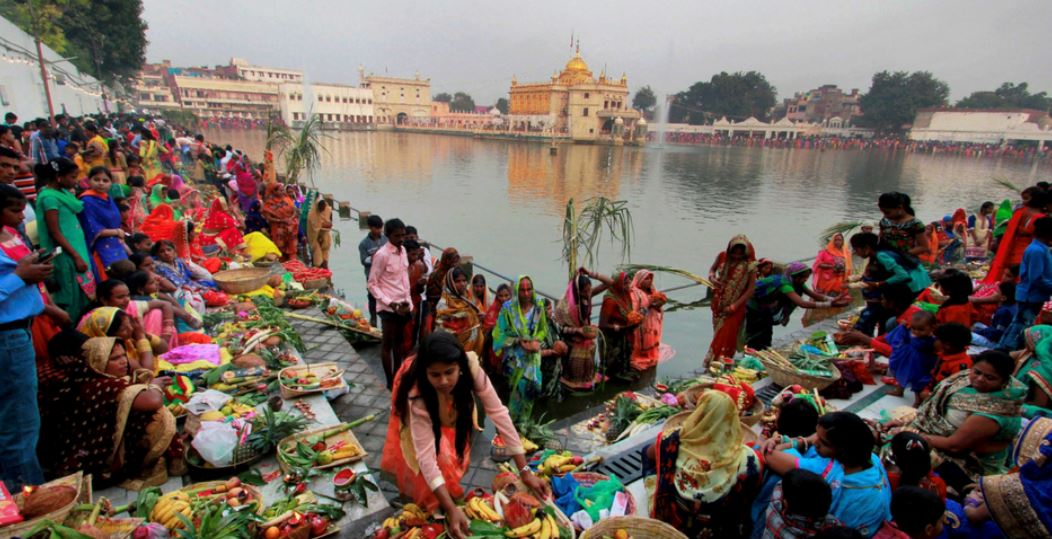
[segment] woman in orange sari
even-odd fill
[[[633,278],[632,288],[645,298],[646,307],[643,321],[631,335],[632,343],[632,351],[631,362],[632,368],[638,371],[646,370],[671,357],[670,349],[667,345],[663,347],[661,341],[663,330],[663,314],[662,307],[667,302],[667,298],[664,294],[653,287],[653,274],[647,270],[638,270]]]
[[[709,273],[709,279],[714,285],[712,303],[714,336],[705,360],[706,367],[711,361],[733,357],[738,350],[745,314],[745,305],[752,296],[757,278],[755,250],[745,235],[738,235],[731,239],[726,250],[718,256]]]
[[[996,255],[983,282],[991,283],[1000,281],[1006,268],[1020,263],[1025,249],[1032,242],[1034,235],[1034,224],[1038,218],[1045,216],[1045,209],[1049,199],[1047,192],[1037,187],[1029,187],[1022,192],[1025,203],[1023,207],[1015,211],[1000,241]]]
[[[396,375],[393,386],[391,411],[381,469],[394,475],[400,492],[429,512],[441,507],[445,514],[451,537],[467,537],[469,520],[455,502],[464,495],[461,481],[469,466],[473,433],[478,432],[476,400],[493,423],[526,486],[545,497],[550,493],[547,484],[532,473],[527,465],[519,435],[506,408],[502,403],[475,355],[464,351],[454,335],[442,331],[437,331],[422,339],[419,354],[404,360]]]
[[[812,267],[813,273],[813,288],[816,292],[829,296],[839,296],[844,290],[846,279],[852,272],[852,256],[848,249],[843,234],[837,233],[832,236],[824,249],[818,253]],[[805,327],[817,322],[831,317],[843,309],[837,308],[816,309],[806,310],[803,321]]]
[[[298,228],[298,218],[296,209],[292,200],[288,195],[283,185],[277,182],[268,184],[265,191],[264,202],[262,206],[262,214],[270,226],[270,238],[282,253],[281,261],[286,261],[297,256]]]

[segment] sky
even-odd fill
[[[256,65],[302,69],[308,81],[357,84],[360,64],[370,73],[431,78],[432,93],[466,91],[480,104],[491,104],[506,94],[513,75],[521,82],[544,82],[573,55],[571,35],[580,40],[581,54],[597,77],[604,67],[613,79],[626,72],[631,92],[647,84],[660,95],[678,92],[719,72],[758,70],[777,88],[779,99],[829,83],[866,92],[873,74],[883,70],[927,70],[950,85],[952,102],[978,90],[992,90],[1005,81],[1029,82],[1031,91],[1052,91],[1048,43],[1052,4],[1049,0],[883,0],[879,1],[809,0],[784,1],[640,0],[533,0],[518,2],[467,0],[388,0],[365,2],[354,0],[144,0],[149,63],[167,59],[180,66],[226,64],[231,57],[243,58]]]

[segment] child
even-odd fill
[[[795,469],[786,473],[782,481],[775,489],[766,512],[764,527],[761,533],[752,536],[767,539],[790,539],[815,537],[823,530],[838,526],[839,522],[828,513],[832,502],[832,494],[830,486],[817,474],[802,469]]]
[[[938,359],[934,369],[931,374],[931,381],[925,393],[930,392],[939,382],[956,373],[970,369],[974,362],[967,353],[967,349],[971,342],[971,332],[967,327],[956,323],[948,323],[938,326],[935,330],[935,349]]]
[[[888,466],[888,476],[892,489],[897,489],[901,486],[914,486],[935,492],[942,500],[946,499],[946,484],[944,480],[932,471],[930,446],[926,440],[916,433],[903,431],[895,435],[891,441],[891,451],[890,460],[894,466]]]
[[[817,410],[813,404],[804,398],[793,398],[779,408],[779,412],[776,422],[777,433],[790,438],[803,437],[808,437],[816,432],[819,415]]]
[[[1016,285],[1012,282],[1000,282],[999,289],[1000,303],[992,315],[989,325],[978,322],[974,324],[972,329],[973,333],[972,344],[989,348],[995,348],[1014,316],[1016,309],[1015,293]]]
[[[891,348],[889,359],[889,369],[898,388],[891,393],[901,396],[904,389],[909,388],[915,395],[915,405],[919,405],[921,392],[928,386],[932,370],[936,363],[935,339],[932,335],[935,325],[935,316],[926,311],[917,311],[912,315],[909,325],[900,325],[887,334],[886,341]]]
[[[974,289],[970,276],[958,270],[948,269],[938,278],[937,283],[940,290],[946,297],[940,306],[936,315],[936,320],[939,325],[954,322],[969,328],[976,322],[977,314],[969,299]]]
[[[943,523],[945,511],[945,503],[934,493],[928,490],[911,486],[904,486],[894,491],[891,504],[891,511],[894,522],[886,523],[874,537],[876,539],[932,539],[940,536],[943,530]]]

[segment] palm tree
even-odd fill
[[[612,201],[602,196],[586,200],[583,210],[577,212],[572,198],[567,202],[563,228],[563,259],[568,263],[568,275],[571,280],[579,266],[580,252],[583,248],[587,267],[593,267],[598,259],[598,249],[605,232],[609,237],[609,242],[620,242],[622,261],[630,257],[632,240],[634,229],[631,214],[626,201]]]
[[[309,174],[312,186],[314,185],[313,174],[320,166],[322,153],[325,149],[323,143],[329,136],[322,132],[322,122],[319,116],[308,111],[307,119],[298,132],[292,134],[290,142],[284,153],[288,182],[293,183],[297,182],[301,173],[305,171]]]

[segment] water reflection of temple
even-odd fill
[[[567,200],[574,197],[577,201],[599,196],[615,199],[619,198],[623,181],[638,181],[643,167],[643,151],[635,149],[605,146],[583,145],[568,146],[561,148],[557,155],[550,155],[548,146],[532,144],[507,144],[507,172],[509,197],[516,202],[541,202],[548,211],[559,214],[563,211]]]

